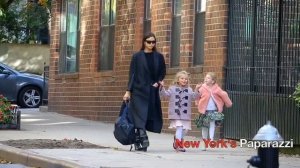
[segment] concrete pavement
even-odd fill
[[[0,130],[0,141],[24,139],[56,139],[60,140],[65,138],[70,139],[78,139],[98,145],[109,147],[104,149],[29,149],[23,150],[10,147],[4,145],[0,145],[0,157],[4,156],[16,159],[20,163],[29,166],[38,166],[44,168],[70,168],[85,167],[89,168],[112,167],[144,167],[148,168],[157,167],[163,167],[178,168],[183,167],[224,168],[222,167],[235,168],[240,168],[249,166],[246,162],[251,156],[256,155],[256,150],[249,148],[228,148],[224,149],[218,148],[208,148],[206,152],[201,150],[205,147],[201,143],[200,148],[193,149],[189,149],[184,153],[175,153],[172,147],[173,135],[169,134],[155,134],[149,133],[150,145],[147,152],[143,152],[129,151],[130,146],[123,146],[116,141],[113,135],[113,124],[109,124],[101,122],[86,120],[60,114],[53,112],[41,112],[37,109],[21,109],[21,130]],[[300,158],[293,156],[280,156],[280,168],[295,168],[300,166]],[[199,138],[189,136],[184,139],[191,141],[200,139]]]

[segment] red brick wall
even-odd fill
[[[227,0],[211,0],[207,2],[206,22],[205,41],[205,56],[204,60],[205,68],[205,72],[210,71],[216,72],[219,79],[219,83],[223,84],[224,80],[224,67],[226,62],[227,54],[227,44],[228,38],[227,40],[228,32],[228,7]]]
[[[105,72],[98,71],[99,47],[99,36],[100,30],[99,21],[101,16],[99,0],[83,1],[81,8],[81,23],[80,27],[81,31],[79,61],[79,72],[72,74],[58,74],[59,47],[60,0],[53,1],[53,16],[51,26],[51,58],[50,65],[49,110],[84,118],[95,120],[113,122],[118,114],[123,95],[126,89],[130,60],[132,54],[140,49],[143,35],[144,0],[117,0],[117,5],[115,39],[114,70]],[[210,71],[216,71],[222,84],[224,77],[224,66],[227,54],[227,18],[228,8],[226,4],[227,0],[208,0],[206,13],[205,50],[204,65],[198,66],[193,66],[193,44],[195,12],[195,2],[191,0],[183,0],[182,12],[181,37],[181,46],[180,68],[168,68],[165,82],[168,86],[173,79],[176,72],[183,69],[191,73],[191,86],[194,87],[196,83],[203,81],[204,73]],[[152,31],[157,35],[157,48],[164,55],[168,67],[169,67],[172,12],[172,0],[152,0]],[[167,102],[163,101],[164,132],[172,132],[167,129],[169,122],[167,118]],[[193,128],[192,134],[199,134],[199,130]],[[195,106],[193,109],[194,115],[198,112]]]
[[[204,69],[204,73],[211,71],[216,72],[220,86],[224,86],[224,79],[225,73],[224,68],[226,64],[227,55],[228,19],[228,0],[207,0],[206,16],[205,23],[206,21],[205,30],[205,46]],[[223,137],[222,127],[217,127],[215,135],[217,139],[219,136]]]
[[[154,32],[156,36],[157,40],[157,47],[158,51],[162,53],[165,56],[165,60],[168,67],[170,60],[169,52],[170,54],[170,44],[171,24],[172,12],[171,10],[172,4],[170,0],[152,0],[152,8],[151,12],[152,18],[151,22],[152,26],[152,32]]]

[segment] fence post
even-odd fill
[[[45,91],[46,83],[46,78],[50,77],[49,76],[49,66],[46,66],[46,62],[44,62],[44,66],[43,79],[43,90]],[[48,99],[45,99],[45,92],[44,94],[42,98],[42,105],[45,105],[45,101]],[[47,90],[48,92],[48,89]]]

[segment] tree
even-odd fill
[[[33,40],[36,41],[37,39],[38,31],[42,29],[48,28],[48,24],[50,17],[50,11],[49,9],[50,7],[47,0],[39,0],[36,2],[31,2],[27,3],[21,15],[23,21],[24,19],[27,23],[27,27],[29,38],[29,40]]]
[[[40,30],[48,29],[48,24],[50,17],[50,12],[51,0],[32,0],[28,1],[16,0],[1,0],[0,7],[0,42],[17,43],[22,43],[29,42],[30,39],[36,41]]]
[[[21,38],[22,30],[21,22],[18,18],[18,11],[16,7],[16,4],[19,4],[19,0],[5,0],[0,2],[0,42],[15,42],[15,39]]]
[[[4,12],[2,11],[7,11],[9,6],[11,5],[9,4],[11,4],[16,0],[1,0],[0,3],[0,11]],[[1,16],[1,13],[0,14]]]

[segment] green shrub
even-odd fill
[[[298,107],[300,107],[300,84],[299,82],[295,88],[295,89],[294,93],[290,96],[296,101]]]
[[[11,104],[7,99],[7,98],[2,95],[0,95],[0,124],[10,124],[12,120],[11,109],[12,108]]]

